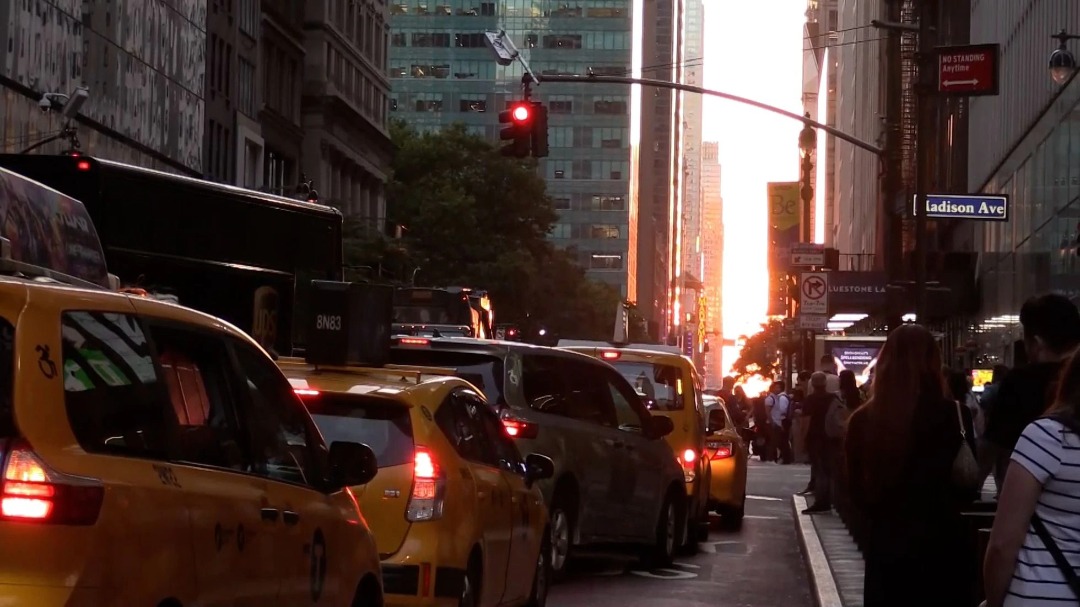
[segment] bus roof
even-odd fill
[[[586,347],[612,349],[627,349],[667,353],[682,355],[683,351],[677,346],[670,346],[657,344],[635,343],[618,344],[610,342],[566,339],[560,339],[557,346],[561,348],[572,347]]]
[[[11,260],[55,272],[106,288],[110,285],[103,249],[96,228],[83,204],[79,201],[44,185],[13,172],[0,168],[0,235],[9,242]]]

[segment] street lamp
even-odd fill
[[[814,192],[811,180],[813,168],[812,158],[817,146],[816,132],[808,121],[799,134],[799,147],[802,160],[801,168],[802,174],[802,182],[800,192],[802,203],[802,241],[808,243],[812,241],[811,217],[812,201]],[[810,113],[806,112],[805,118],[810,119]]]
[[[1080,36],[1068,34],[1063,28],[1059,33],[1050,36],[1059,41],[1059,47],[1052,52],[1049,61],[1049,68],[1052,79],[1056,84],[1061,85],[1065,83],[1075,72],[1077,68],[1076,61],[1074,57],[1067,47],[1067,41],[1074,39],[1080,39]]]

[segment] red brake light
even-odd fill
[[[104,496],[104,489],[96,480],[72,477],[53,471],[32,451],[24,447],[16,447],[9,452],[0,483],[0,520],[7,520],[74,525],[92,525],[97,521]]]
[[[434,456],[426,447],[416,446],[414,453],[414,474],[412,490],[405,517],[411,522],[434,520],[442,517],[445,488],[445,476]]]
[[[686,449],[683,454],[683,459],[684,463],[688,464],[692,464],[696,460],[697,456],[696,452],[691,449]]]
[[[620,358],[620,353],[615,351],[604,351],[601,355],[602,358],[606,360],[615,360]]]
[[[80,171],[89,171],[91,168],[91,163],[85,160],[81,160],[76,163],[76,168]]]
[[[714,442],[710,441],[707,446],[707,450],[710,460],[716,460],[729,458],[733,456],[733,447],[731,443],[725,442]]]
[[[424,338],[404,337],[400,338],[399,345],[419,346],[430,346],[430,340]]]
[[[305,396],[317,396],[321,393],[317,390],[304,388],[295,388],[294,391],[295,394],[302,397]]]
[[[512,438],[517,438],[534,439],[538,437],[539,428],[537,424],[529,422],[519,418],[513,414],[509,408],[505,408],[502,412],[500,416],[507,434]]]

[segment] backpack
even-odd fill
[[[847,406],[838,395],[834,395],[832,400],[826,413],[825,422],[825,433],[828,439],[840,439],[844,437],[850,412]]]

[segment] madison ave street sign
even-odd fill
[[[949,219],[964,219],[988,221],[1008,221],[1009,202],[1008,197],[1003,195],[971,195],[927,194],[926,199],[926,216],[930,218]],[[914,212],[918,215],[919,211],[916,197]]]

